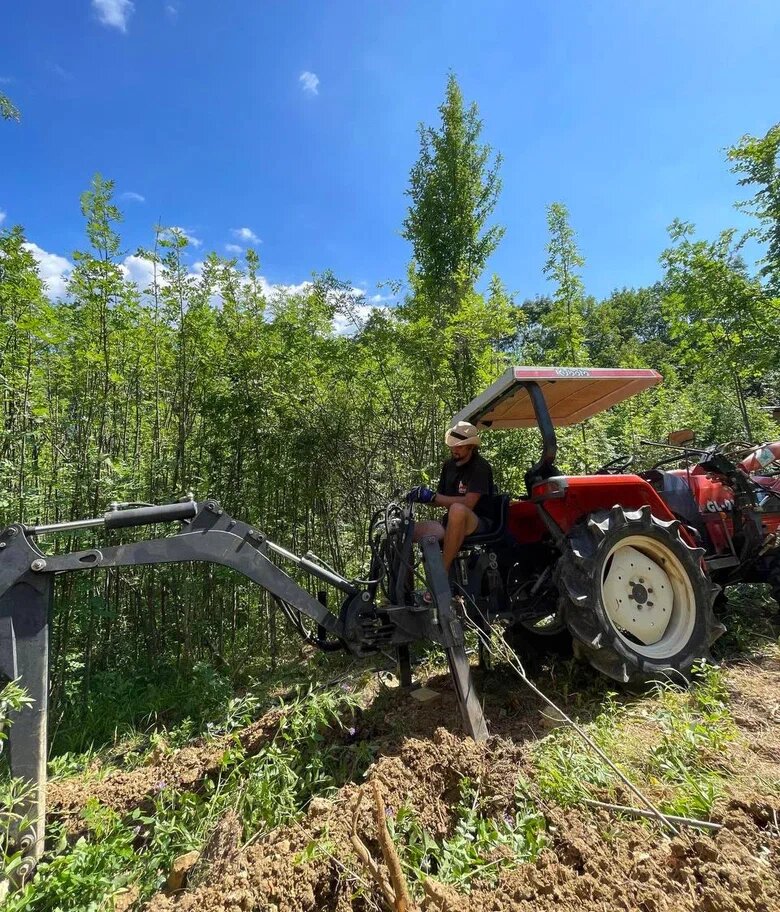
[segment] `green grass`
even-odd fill
[[[672,686],[659,686],[649,698],[633,705],[619,703],[611,692],[603,696],[601,712],[586,727],[589,734],[629,779],[649,795],[660,793],[659,807],[668,813],[698,817],[707,816],[722,790],[723,779],[722,756],[726,747],[736,736],[722,671],[716,667],[703,665],[695,671],[695,682],[688,691]],[[619,782],[617,775],[569,728],[561,726],[540,742],[532,750],[537,786],[542,797],[564,806],[577,805],[587,798],[615,799]],[[638,740],[627,737],[627,729],[633,723],[641,724],[643,735]]]
[[[388,824],[408,880],[416,894],[420,896],[422,883],[428,875],[468,893],[474,880],[494,882],[502,869],[535,859],[547,842],[544,818],[533,805],[523,789],[518,787],[514,809],[498,818],[488,813],[477,782],[464,777],[460,784],[460,800],[454,811],[456,821],[452,835],[439,841],[427,833],[410,806],[402,806],[394,817],[388,817]]]

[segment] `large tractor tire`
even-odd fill
[[[557,580],[564,604],[564,618],[573,638],[575,653],[602,673],[632,688],[654,681],[687,682],[694,663],[711,660],[709,647],[726,629],[716,619],[711,607],[720,589],[710,581],[702,562],[703,549],[689,546],[680,535],[680,521],[664,521],[652,515],[649,505],[632,512],[618,506],[592,514],[569,533],[567,546],[557,567]]]

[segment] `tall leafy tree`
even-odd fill
[[[769,370],[776,357],[776,344],[766,325],[766,296],[759,282],[750,277],[735,240],[735,229],[723,231],[715,241],[696,240],[691,223],[677,221],[669,228],[673,245],[663,253],[661,259],[666,271],[664,309],[678,347],[678,356],[689,366],[735,396],[747,438],[753,440],[753,428],[748,406],[749,386]]]
[[[766,254],[762,261],[761,274],[767,281],[771,292],[780,297],[780,123],[771,127],[763,137],[745,136],[727,152],[728,158],[732,163],[732,171],[742,175],[739,181],[740,186],[758,188],[752,198],[737,205],[756,217],[761,225],[756,234],[767,246]]]
[[[549,238],[547,248],[548,256],[543,272],[554,285],[552,305],[543,320],[552,337],[552,351],[548,352],[554,360],[580,366],[587,362],[587,351],[585,346],[586,302],[584,286],[579,270],[583,267],[585,262],[577,247],[575,233],[570,224],[568,209],[563,203],[555,202],[548,207],[547,216]]]
[[[487,297],[475,288],[504,232],[502,226],[488,224],[501,188],[499,172],[501,157],[480,141],[482,125],[476,104],[466,105],[455,75],[449,74],[439,127],[419,126],[420,154],[411,171],[407,195],[411,200],[402,235],[413,245],[409,274],[410,294],[399,309],[409,359],[418,366],[416,383],[429,391],[424,420],[438,426],[472,397],[485,378],[493,379],[497,368],[494,350],[515,337],[520,313],[498,279],[494,279]]]
[[[411,274],[414,292],[409,309],[415,315],[423,309],[438,325],[456,311],[464,295],[471,291],[504,234],[504,227],[487,224],[496,204],[501,188],[499,172],[501,156],[492,154],[491,147],[480,142],[482,124],[476,103],[465,105],[460,87],[454,74],[449,74],[444,103],[439,108],[441,119],[439,129],[424,125],[419,126],[420,156],[411,171],[407,195],[411,200],[402,235],[412,243],[413,255]]]

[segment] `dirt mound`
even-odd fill
[[[302,824],[281,828],[243,853],[239,870],[232,876],[174,897],[157,895],[146,908],[151,912],[174,909],[178,912],[234,912],[241,910],[277,908],[278,912],[319,908],[338,910],[354,909],[352,902],[356,890],[371,893],[373,888],[351,849],[352,808],[359,786],[351,784],[342,789],[333,801],[314,800]],[[482,780],[484,794],[490,797],[499,813],[511,804],[514,794],[514,784],[522,759],[520,750],[510,743],[496,739],[483,745],[461,738],[439,728],[431,741],[407,740],[398,756],[380,759],[368,772],[367,778],[381,781],[389,815],[405,804],[415,808],[424,826],[443,835],[451,830],[452,806],[458,803],[458,784],[463,777]],[[369,807],[361,807],[357,828],[377,857],[381,856]]]
[[[724,826],[713,834],[688,829],[670,840],[653,824],[616,818],[609,812],[544,805],[549,843],[534,862],[503,869],[493,881],[476,880],[469,895],[429,878],[419,907],[426,912],[541,912],[564,909],[717,912],[774,912],[780,905],[780,661],[774,658],[732,666],[726,677],[739,734],[723,761],[736,772],[711,815]],[[397,697],[389,713],[381,707],[364,720],[372,737],[385,738],[396,752],[377,761],[366,774],[381,783],[389,816],[408,805],[427,832],[437,838],[452,835],[462,779],[479,782],[480,796],[496,819],[512,807],[519,773],[532,780],[527,744],[544,732],[535,700],[526,700],[501,712],[488,695],[488,714],[500,720],[494,729],[515,737],[494,737],[482,745],[437,727],[452,719],[452,697],[443,686],[440,701],[421,706]],[[359,786],[350,782],[332,800],[314,799],[300,824],[283,827],[232,856],[224,876],[215,876],[175,896],[156,895],[146,907],[149,912],[242,912],[270,909],[286,912],[385,908],[373,883],[351,847],[352,811]],[[377,861],[382,857],[371,812],[365,804],[357,817],[357,830]],[[421,736],[402,739],[389,734],[398,725]]]
[[[150,799],[164,789],[191,790],[207,777],[217,773],[224,753],[238,739],[248,756],[256,753],[274,736],[281,714],[280,710],[271,710],[249,726],[232,735],[199,742],[155,759],[156,761],[129,771],[111,770],[104,778],[84,780],[76,777],[50,782],[46,793],[51,815],[64,817],[72,831],[81,828],[80,815],[89,799],[96,799],[104,805],[122,813],[144,806]]]
[[[700,910],[707,912],[768,912],[780,909],[780,833],[772,830],[778,809],[756,797],[753,808],[733,801],[724,806],[723,828],[713,836],[689,830],[671,841],[660,835],[655,827],[617,820],[606,813],[546,808],[551,843],[534,863],[503,871],[495,883],[477,882],[468,896],[431,880],[421,907],[428,912],[534,912],[564,908],[641,910],[645,912]],[[147,905],[148,912],[233,912],[274,908],[281,912],[315,909],[345,910],[364,907],[354,897],[374,893],[374,888],[350,847],[351,816],[357,785],[344,787],[334,801],[315,801],[301,824],[281,829],[239,855],[232,874],[173,897],[158,895]],[[429,832],[442,835],[452,832],[452,807],[458,802],[458,782],[465,776],[481,782],[481,791],[500,813],[513,802],[515,780],[525,763],[520,748],[499,738],[481,745],[439,729],[430,743],[410,738],[397,757],[383,758],[372,767],[367,777],[381,781],[390,815],[403,804],[411,805]],[[362,809],[357,827],[377,859],[381,858],[369,810]]]
[[[576,811],[558,812],[548,813],[548,822],[556,833],[552,847],[542,852],[535,864],[503,872],[494,887],[478,886],[467,898],[443,887],[443,901],[425,904],[429,912],[524,912],[565,908],[602,909],[650,912],[701,910],[705,912],[766,912],[780,908],[780,854],[750,817],[735,810],[726,818],[726,825],[714,837],[686,834],[670,842],[638,824],[621,824],[619,838],[615,838],[615,820],[605,815],[586,815]]]

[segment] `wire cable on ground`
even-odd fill
[[[468,612],[464,610],[463,617],[465,624],[475,631],[484,648],[494,658],[499,658],[507,662],[524,683],[544,702],[556,712],[609,767],[626,787],[645,805],[655,818],[674,835],[679,836],[679,831],[668,817],[661,812],[628,778],[584,730],[547,696],[536,685],[527,675],[521,662],[515,651],[505,642],[496,648],[489,636],[469,617]],[[460,585],[456,584],[466,598],[473,606],[490,630],[487,620],[473,599]]]

